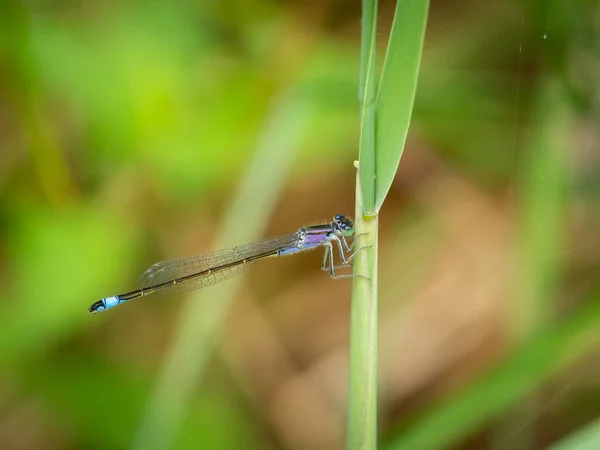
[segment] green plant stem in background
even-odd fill
[[[164,367],[133,446],[137,450],[164,450],[172,447],[193,397],[193,391],[200,381],[218,335],[218,331],[244,278],[237,277],[225,283],[221,283],[207,290],[201,290],[191,297],[182,313],[182,322],[172,348],[167,355]],[[253,161],[240,185],[238,193],[227,213],[220,238],[216,240],[216,248],[225,248],[239,243],[256,241],[263,233],[265,225],[272,213],[299,144],[304,135],[312,109],[309,105],[303,104],[290,93],[282,94],[273,111]]]
[[[413,450],[450,448],[487,422],[497,417],[550,377],[597,348],[598,327],[600,326],[600,292],[583,302],[588,305],[563,321],[538,333],[495,368],[470,383],[463,389],[424,412],[414,423],[399,433],[390,445],[385,447],[389,450]]]
[[[552,303],[556,297],[557,288],[560,284],[560,255],[563,243],[565,210],[567,206],[568,167],[566,151],[573,140],[572,124],[573,120],[568,98],[557,77],[546,76],[542,78],[536,100],[536,106],[533,112],[534,126],[527,144],[526,158],[520,184],[519,241],[518,253],[519,269],[516,276],[517,289],[512,301],[509,328],[509,338],[515,343],[527,339],[529,335],[548,323],[555,308]],[[535,402],[535,397],[522,398],[522,404],[506,413],[505,419],[501,420],[494,434],[495,448],[501,450],[506,447],[506,435],[513,436],[509,446],[517,450],[531,448],[534,434],[532,427],[523,428],[517,435],[511,431],[525,423],[531,424],[532,406]]]
[[[596,420],[582,428],[572,433],[557,443],[548,448],[548,450],[596,450],[600,448],[600,420]]]
[[[377,331],[378,327],[377,312],[377,291],[378,217],[363,217],[362,212],[360,173],[357,174],[355,225],[357,235],[365,233],[360,239],[359,247],[368,246],[354,258],[354,273],[362,276],[354,276],[351,314],[350,369],[347,443],[347,448],[352,450],[377,449]]]
[[[537,328],[551,322],[554,309],[552,304],[560,282],[560,254],[563,248],[562,237],[567,226],[564,217],[568,198],[569,174],[569,155],[567,151],[574,139],[574,120],[567,93],[558,76],[544,76],[540,81],[540,85],[533,114],[534,125],[532,133],[528,140],[524,170],[521,176],[519,239],[519,252],[518,291],[513,302],[510,327],[511,337],[517,341],[526,337]]]

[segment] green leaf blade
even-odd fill
[[[361,107],[361,121],[359,151],[359,171],[361,184],[362,204],[362,214],[369,217],[376,216],[375,205],[375,160],[376,156],[375,143],[375,100],[377,88],[376,53],[377,7],[377,0],[363,0],[361,59],[359,89],[359,99]]]
[[[382,74],[376,103],[375,156],[375,210],[379,211],[391,186],[402,155],[410,122],[417,87],[417,83],[429,6],[429,0],[398,0]]]

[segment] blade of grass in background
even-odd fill
[[[377,447],[377,295],[378,213],[389,190],[401,157],[412,113],[425,30],[429,2],[425,0],[402,0],[398,1],[377,97],[375,98],[376,83],[375,46],[377,7],[377,0],[363,0],[362,46],[359,94],[361,102],[361,129],[355,215],[357,235],[363,235],[361,245],[370,247],[356,257],[355,272],[363,277],[354,277],[351,318],[350,371],[348,413],[347,449],[373,449]]]
[[[521,181],[518,258],[519,266],[516,279],[516,294],[510,304],[509,338],[515,343],[524,340],[538,328],[545,326],[552,317],[557,290],[561,282],[560,254],[563,248],[563,238],[566,225],[566,219],[568,173],[567,154],[572,139],[571,108],[563,87],[556,78],[548,77],[542,80],[534,115],[534,127],[527,146],[527,154]],[[506,435],[512,436],[510,447],[516,449],[531,449],[534,433],[530,426],[522,429],[521,423],[531,423],[530,403],[535,399],[524,398],[521,405],[508,412],[494,432],[494,440],[499,442],[498,449],[506,447]],[[519,434],[512,433],[516,427],[521,427]]]
[[[213,348],[220,327],[242,282],[243,275],[197,293],[191,297],[183,312],[182,323],[158,381],[156,390],[151,400],[132,448],[141,450],[164,449],[172,447],[180,425],[189,407],[194,388],[200,381]],[[295,96],[287,94],[282,96],[273,111],[253,161],[240,185],[238,193],[227,213],[222,228],[222,234],[216,241],[216,248],[224,248],[240,243],[255,241],[262,235],[292,163],[295,152],[300,146],[312,109],[309,104],[302,104]]]
[[[545,330],[529,341],[513,354],[502,364],[478,380],[470,383],[465,389],[434,407],[408,428],[399,434],[386,448],[390,450],[416,450],[449,448],[515,403],[556,372],[564,368],[596,347],[598,340],[598,328],[600,324],[600,294],[596,294],[586,302],[587,306],[565,321]]]
[[[534,127],[527,146],[528,148],[521,184],[523,192],[520,196],[520,221],[519,264],[517,294],[512,304],[511,331],[515,339],[522,339],[539,326],[544,326],[552,317],[555,294],[560,283],[559,256],[563,248],[562,236],[566,227],[566,208],[568,176],[568,150],[573,140],[573,128],[571,107],[563,85],[557,78],[547,77],[541,80],[541,85],[534,114]]]
[[[584,352],[597,342],[587,339],[589,331],[599,324],[596,308],[590,307],[567,322],[556,326],[543,335],[538,333],[548,324],[559,281],[558,270],[562,217],[564,217],[565,171],[565,149],[569,148],[571,125],[568,103],[564,101],[562,86],[554,79],[542,80],[535,113],[535,124],[529,144],[528,161],[523,174],[522,211],[520,253],[516,293],[512,302],[513,311],[511,322],[514,343],[522,347],[503,366],[426,415],[420,423],[401,435],[391,448],[405,449],[420,448],[439,448],[447,446],[476,431],[484,422],[494,416],[504,413],[509,418],[493,437],[495,448],[529,448],[528,424],[532,420],[529,411],[516,404],[531,395],[539,384],[564,365],[569,356],[579,354],[583,340]],[[530,336],[538,336],[532,342]]]
[[[548,450],[597,450],[600,446],[600,420],[596,420],[579,431],[572,433],[557,443],[548,448]]]

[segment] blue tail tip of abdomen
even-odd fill
[[[92,304],[89,308],[89,313],[96,314],[117,305],[120,301],[118,296],[114,296],[112,297],[104,298]]]

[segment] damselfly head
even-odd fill
[[[344,236],[351,236],[354,232],[354,225],[352,221],[345,216],[341,214],[336,214],[334,218],[333,224],[335,228],[341,231]]]

